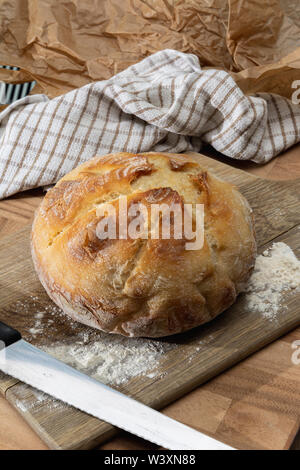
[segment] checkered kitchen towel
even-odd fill
[[[22,190],[53,183],[76,166],[94,156],[121,151],[135,152],[156,151],[173,152],[200,151],[202,142],[208,142],[218,151],[233,158],[264,163],[300,140],[300,107],[279,96],[262,93],[246,97],[228,73],[216,69],[202,70],[196,56],[172,50],[164,50],[152,55],[108,80],[93,83],[51,100],[42,94],[23,98],[8,106],[0,115],[0,199]]]

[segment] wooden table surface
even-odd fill
[[[281,366],[285,373],[274,376],[273,388],[279,385],[282,395],[289,386],[289,378],[300,373],[300,367],[291,363],[291,345],[293,341],[300,339],[300,327],[292,332],[248,358],[241,363],[200,387],[167,407],[164,411],[170,416],[189,425],[196,427],[200,426],[203,431],[211,432],[217,428],[219,423],[229,409],[225,432],[230,432],[232,436],[243,435],[244,443],[249,442],[249,447],[254,447],[263,434],[265,442],[269,440],[270,448],[286,448],[287,444],[280,441],[280,436],[276,434],[275,412],[271,410],[267,411],[268,420],[266,420],[266,410],[261,403],[261,414],[256,410],[260,409],[255,406],[255,414],[250,404],[259,402],[261,386],[267,386],[254,380],[251,390],[243,390],[241,395],[241,378],[247,374],[251,373],[251,364],[270,356],[270,352],[275,355],[280,354]],[[47,449],[47,447],[4,398],[0,398],[0,450],[35,449]],[[36,189],[19,194],[0,202],[0,237],[13,233],[32,221],[34,212],[43,197],[42,189]],[[286,180],[300,177],[300,146],[299,144],[262,167],[252,163],[235,161],[218,155],[224,162],[267,179]],[[103,449],[112,450],[121,449],[146,449],[155,447],[126,433],[122,434],[100,447]],[[300,424],[298,420],[285,418],[286,422],[282,423],[291,437],[287,447],[290,446]],[[227,388],[222,401],[217,391],[226,388],[226,381],[232,373],[236,378],[236,387]],[[292,448],[300,448],[300,439],[299,433]],[[277,421],[281,403],[274,403]],[[213,156],[217,155],[207,148],[204,153]],[[213,403],[214,411],[209,407]],[[271,368],[272,364],[265,365]]]

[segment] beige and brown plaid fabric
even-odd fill
[[[208,142],[218,151],[235,159],[252,160],[259,163],[264,163],[300,140],[300,107],[279,96],[261,93],[254,96],[245,96],[228,73],[216,69],[202,70],[196,56],[166,49],[151,56],[106,81],[96,82],[51,100],[41,94],[19,100],[0,113],[0,199],[22,190],[53,183],[76,166],[94,156],[119,151],[137,152],[152,151],[177,152],[200,151],[202,142]]]

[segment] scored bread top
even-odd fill
[[[40,279],[50,297],[69,315],[76,320],[108,332],[132,336],[164,336],[187,330],[210,320],[232,304],[248,279],[254,264],[256,248],[251,210],[246,200],[234,186],[217,178],[203,168],[190,155],[176,154],[150,153],[139,154],[120,153],[94,158],[76,168],[60,180],[46,195],[36,214],[32,232],[32,250],[34,263]],[[100,219],[99,208],[109,202],[118,208],[119,196],[127,196],[128,205],[139,202],[149,207],[154,203],[204,204],[204,244],[200,250],[185,250],[185,239],[114,239],[100,240],[96,234],[96,227]]]

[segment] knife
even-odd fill
[[[159,412],[78,371],[35,347],[23,340],[20,333],[6,324],[0,322],[0,368],[3,372],[93,416],[170,450],[234,450],[231,447],[166,416]]]

